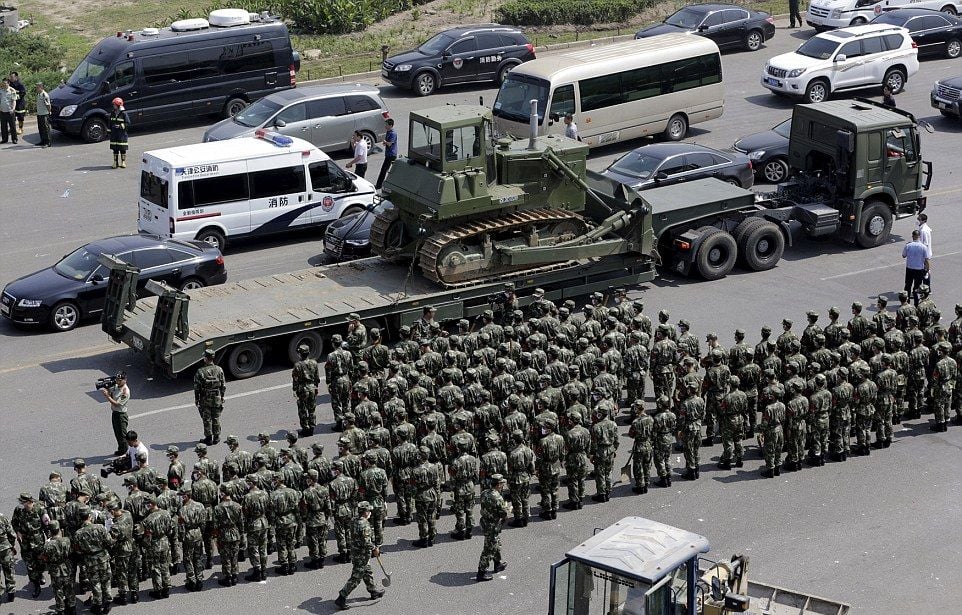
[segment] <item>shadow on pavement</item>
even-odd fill
[[[431,583],[445,587],[457,587],[475,584],[476,571],[463,571],[459,572],[440,572],[429,578]]]

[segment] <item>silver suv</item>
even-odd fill
[[[383,140],[385,130],[384,120],[389,117],[389,112],[376,87],[358,84],[343,84],[300,87],[276,93],[260,99],[230,118],[221,121],[206,130],[203,138],[205,142],[252,136],[257,129],[263,128],[304,139],[326,152],[349,148],[352,134],[357,129],[368,142],[369,149]]]

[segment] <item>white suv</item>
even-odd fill
[[[865,24],[883,12],[900,8],[922,8],[940,11],[956,15],[962,12],[962,0],[812,0],[806,14],[806,22],[818,32],[830,29]]]
[[[762,85],[776,94],[803,97],[806,102],[822,102],[834,91],[888,85],[894,94],[902,90],[909,77],[919,70],[916,45],[905,28],[877,23],[840,29],[816,35],[801,45],[796,51],[776,56],[770,59],[764,69],[761,78]]]

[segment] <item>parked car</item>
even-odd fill
[[[370,255],[370,230],[376,215],[388,207],[388,201],[381,201],[376,205],[366,210],[344,216],[330,223],[326,229],[323,242],[323,249],[325,254],[337,260],[347,260]]]
[[[751,134],[736,141],[733,146],[733,150],[747,155],[752,162],[754,171],[770,183],[778,183],[786,179],[789,171],[788,160],[789,140],[791,129],[791,117],[778,124],[769,130]]]
[[[807,40],[795,51],[775,56],[768,61],[761,76],[761,84],[776,94],[802,97],[806,102],[813,103],[824,101],[834,92],[883,85],[887,85],[895,93],[901,92],[909,78],[919,71],[918,52],[906,28],[882,24],[867,24],[820,33]]]
[[[350,148],[352,133],[358,129],[368,142],[369,149],[383,140],[385,131],[384,120],[391,116],[376,87],[359,84],[338,85],[301,86],[299,88],[276,93],[259,100],[230,118],[218,122],[205,131],[203,141],[208,142],[241,137],[253,137],[258,129],[263,128],[289,136],[298,137],[310,142],[325,152]]]
[[[962,13],[962,0],[811,0],[806,15],[806,23],[814,28],[817,33],[832,29],[866,24],[885,11],[910,7],[936,10],[955,15]]]
[[[744,188],[750,188],[754,182],[752,162],[747,155],[736,152],[724,152],[695,144],[683,143],[663,143],[642,146],[624,155],[609,166],[602,174],[612,179],[637,189],[643,189],[698,179],[713,177]]]
[[[962,119],[962,76],[948,78],[937,81],[934,85],[930,96],[931,106],[938,109],[943,116],[948,117],[954,117],[958,119]]]
[[[743,48],[754,52],[762,47],[763,43],[775,35],[774,19],[770,14],[760,11],[749,10],[739,6],[726,4],[699,4],[685,7],[676,12],[660,23],[639,30],[635,35],[636,39],[644,38],[672,32],[692,33],[714,40],[720,49],[733,48]]]
[[[949,14],[927,9],[909,8],[883,12],[870,23],[898,26],[906,28],[918,48],[918,55],[943,55],[951,59],[958,58],[962,53],[962,20]]]
[[[89,243],[66,255],[54,265],[8,283],[0,296],[0,314],[15,323],[29,325],[46,324],[55,331],[70,331],[87,317],[99,316],[105,301],[109,272],[99,261],[100,255],[109,254],[139,268],[138,294],[143,295],[147,280],[161,281],[173,287],[188,290],[224,283],[227,277],[221,252],[203,242],[173,240],[144,234],[112,237]]]
[[[516,28],[494,24],[482,24],[453,28],[439,33],[415,49],[388,57],[382,64],[382,77],[395,86],[413,90],[421,96],[431,95],[440,87],[454,84],[493,80],[499,86],[508,72],[515,66],[535,58],[534,47],[523,33]]]

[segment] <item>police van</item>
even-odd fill
[[[201,240],[223,251],[227,243],[241,238],[280,233],[302,228],[325,225],[332,220],[359,212],[373,205],[375,189],[372,183],[341,168],[318,148],[301,139],[259,129],[256,136],[149,151],[142,156],[138,224],[138,231],[172,238]]]
[[[921,8],[939,11],[956,16],[962,11],[962,0],[812,0],[806,14],[806,23],[818,32],[822,32],[831,29],[866,24],[883,12],[902,8]]]

